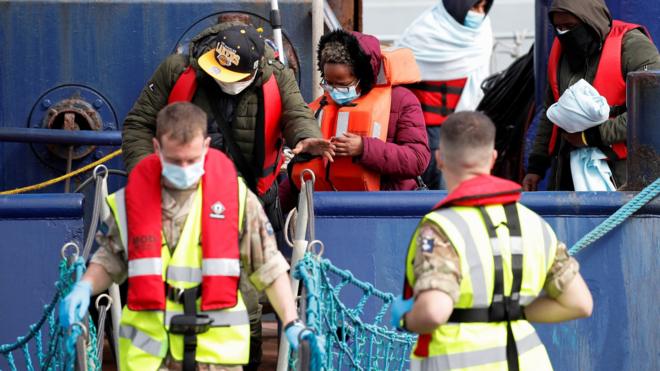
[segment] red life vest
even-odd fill
[[[606,98],[609,106],[626,106],[626,83],[625,78],[622,74],[621,54],[623,37],[628,32],[635,29],[639,29],[649,35],[643,26],[614,20],[610,31],[604,43],[597,71],[592,84],[599,93]],[[560,97],[558,77],[559,64],[562,52],[560,41],[555,37],[550,54],[548,64],[548,77],[555,101]],[[611,160],[618,160],[627,158],[626,142],[619,142],[611,145],[612,153],[608,154]],[[558,127],[554,124],[547,152],[551,155],[555,152],[558,136]]]
[[[128,255],[129,269],[127,306],[132,310],[165,310],[165,285],[161,271],[154,271],[149,274],[137,274],[130,269],[143,263],[153,266],[162,266],[162,251],[161,161],[156,154],[151,154],[138,163],[134,170],[130,173],[125,191],[125,198],[128,232]],[[219,151],[209,148],[204,165],[205,172],[202,178],[202,209],[201,240],[203,263],[208,259],[239,259],[239,215],[238,178],[233,162]],[[202,294],[201,309],[205,311],[232,307],[236,305],[239,276],[222,276],[202,273]],[[211,211],[216,209],[219,202],[224,207],[223,218],[214,218]]]
[[[519,201],[521,195],[522,187],[517,183],[504,179],[489,175],[480,175],[463,182],[453,191],[439,203],[433,207],[433,210],[446,207],[457,206],[482,206],[498,204],[505,204]],[[432,334],[419,334],[418,341],[414,353],[417,357],[427,357],[429,353],[429,345],[432,339]],[[406,278],[404,278],[404,284],[403,295],[404,299],[410,299],[413,295],[413,289]]]
[[[461,97],[467,78],[445,81],[424,81],[411,85],[407,86],[415,95],[420,102],[422,108],[426,126],[438,126],[442,124],[449,115],[453,113]]]
[[[273,74],[262,86],[264,101],[264,157],[263,166],[257,180],[257,192],[261,197],[269,189],[277,177],[278,171],[284,161],[284,157],[281,156],[282,146],[280,120],[281,122],[282,105],[280,91],[275,76]],[[170,93],[168,100],[168,104],[179,101],[192,101],[197,88],[196,72],[190,65],[179,77]]]

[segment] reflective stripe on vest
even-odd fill
[[[199,312],[199,314],[208,315],[213,321],[210,327],[225,327],[234,326],[249,325],[249,317],[247,311],[245,310],[231,312],[226,310],[221,311]],[[165,317],[165,323],[170,323],[172,317],[178,315],[184,314],[183,310],[167,310]]]
[[[167,330],[172,317],[183,312],[183,306],[167,299],[165,311],[134,311],[127,307],[124,308],[121,324],[123,328],[120,343],[122,370],[134,370],[157,369],[168,351],[175,360],[183,359],[183,340],[181,335],[168,334]],[[220,310],[201,311],[201,299],[197,300],[198,313],[207,315],[214,320],[210,330],[197,336],[197,347],[196,358],[197,362],[216,364],[246,364],[249,356],[249,317],[240,292],[236,291],[237,302],[234,307]],[[202,190],[198,189],[195,195],[190,212],[185,222],[174,254],[170,256],[170,250],[165,240],[161,250],[165,265],[162,269],[163,276],[167,272],[167,285],[180,288],[190,288],[200,285],[202,270],[202,249],[199,245],[199,237],[201,232]],[[243,181],[239,181],[239,230],[242,230],[248,190]],[[226,259],[218,266],[225,267],[211,272],[222,273],[227,271],[226,267],[233,271],[235,265]],[[218,264],[211,264],[216,269]],[[111,208],[114,214],[117,209]],[[219,259],[210,259],[215,262]]]
[[[129,340],[133,346],[138,348],[144,352],[156,357],[162,358],[165,357],[167,350],[167,346],[160,341],[153,339],[148,335],[134,327],[126,324],[121,324],[119,331],[119,337]]]
[[[422,359],[411,359],[410,371],[421,370],[438,371],[464,369],[473,367],[477,367],[497,363],[506,363],[506,346],[496,347],[459,353],[446,354]],[[534,332],[519,340],[516,340],[516,345],[520,356],[539,346],[543,345],[536,333]]]
[[[284,162],[284,158],[281,154],[283,141],[281,140],[282,134],[281,129],[282,103],[281,96],[278,84],[274,74],[262,85],[262,91],[264,102],[264,120],[263,124],[264,136],[264,151],[261,172],[257,181],[257,192],[259,196],[263,196],[270,188],[274,182],[279,172],[277,171]],[[168,100],[168,104],[175,102],[182,101],[191,102],[195,94],[197,88],[196,71],[190,66],[180,74],[169,95]]]
[[[491,238],[478,208],[465,206],[442,208],[426,215],[423,222],[437,225],[451,242],[459,256],[462,277],[459,298],[453,307],[464,310],[487,308],[494,302],[501,302],[505,296],[512,297],[512,255],[525,258],[519,260],[522,265],[522,271],[519,298],[521,306],[527,304],[536,298],[543,288],[546,273],[553,263],[557,242],[553,232],[540,217],[522,205],[517,204],[520,223],[520,237],[510,237],[508,228],[496,228],[496,238]],[[504,362],[500,365],[486,363],[485,368],[474,369],[507,369],[506,356],[506,344],[507,322],[494,322],[448,323],[437,328],[432,334],[420,336],[411,357],[426,362],[416,362],[418,369],[437,370],[448,364],[453,368],[471,367],[470,359],[501,352],[500,360]],[[551,369],[543,346],[525,355],[523,350],[529,350],[533,340],[538,342],[534,329],[527,321],[518,320],[510,322],[518,347],[520,366],[535,362],[539,369]],[[406,272],[407,283],[411,288],[415,285],[414,260],[417,249],[416,242],[419,229],[413,236],[408,253]],[[507,218],[504,208],[500,205],[494,205],[484,208],[494,226],[505,225]],[[494,268],[494,258],[501,259],[503,269],[503,297],[493,297],[495,273]]]
[[[603,46],[599,63],[592,85],[600,94],[606,98],[610,107],[626,106],[626,82],[622,72],[621,56],[623,39],[626,33],[638,28],[648,36],[648,32],[643,26],[614,20]],[[561,42],[555,37],[551,50],[548,62],[548,81],[552,91],[555,102],[560,98],[559,85],[559,65],[561,60],[562,50]],[[611,149],[603,146],[604,151],[611,160],[625,159],[628,155],[625,141],[611,145]],[[555,152],[559,137],[558,127],[553,125],[551,136],[548,146],[548,152],[551,156]]]
[[[133,259],[128,262],[128,276],[133,277],[155,275],[160,275],[162,272],[162,258],[143,258],[141,259]]]

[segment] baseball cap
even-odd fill
[[[263,55],[264,51],[264,40],[261,35],[253,27],[246,25],[236,25],[219,32],[215,40],[214,48],[207,52],[198,58],[198,64],[205,72],[217,80],[228,83],[236,82],[253,74],[258,68],[260,59]]]

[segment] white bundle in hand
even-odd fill
[[[610,108],[605,97],[601,96],[595,88],[582,78],[576,83],[568,88],[562,95],[559,100],[547,109],[547,116],[549,120],[569,133],[581,132],[605,122],[609,117]]]

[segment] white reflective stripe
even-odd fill
[[[203,259],[202,264],[202,272],[203,276],[233,276],[237,277],[240,276],[240,264],[238,259],[233,259],[215,258],[213,259]]]
[[[144,333],[132,326],[123,324],[119,328],[119,337],[127,339],[131,341],[132,346],[136,347],[149,354],[155,357],[163,358],[165,354],[162,342],[155,340],[148,335]]]
[[[470,269],[470,276],[472,284],[473,301],[472,308],[489,307],[487,288],[484,271],[478,249],[468,225],[466,221],[454,210],[448,208],[435,211],[440,215],[448,219],[458,230],[464,239],[465,243],[465,252],[468,265]]]
[[[169,265],[167,269],[167,279],[169,280],[181,282],[198,283],[202,282],[202,273],[201,269],[197,268],[185,267]]]
[[[501,250],[498,243],[499,239],[496,237],[494,238],[490,238],[491,249],[493,253],[493,256],[501,256]]]
[[[249,325],[249,318],[246,310],[232,311],[223,310],[219,311],[198,312],[198,314],[207,315],[214,320],[210,327],[225,327],[234,326]],[[165,322],[168,326],[173,316],[185,314],[183,311],[167,311],[165,314]]]
[[[537,296],[525,295],[521,295],[519,301],[519,302],[521,306],[525,306],[529,304],[536,299]]]
[[[518,236],[512,236],[510,237],[511,249],[511,254],[514,255],[523,255],[522,237]]]
[[[540,219],[542,218],[537,218],[540,224],[541,230],[542,228],[543,242],[545,251],[546,259],[546,267],[549,269],[551,266],[550,260],[551,262],[550,252],[552,249],[550,245],[551,245],[552,239],[550,234],[549,227],[545,222]]]
[[[123,188],[116,192],[115,193],[115,198],[116,218],[119,223],[118,227],[120,232],[120,236],[123,247],[125,251],[128,251],[128,236],[127,219],[125,203],[125,188]],[[125,255],[128,256],[128,254]]]
[[[424,359],[411,359],[410,371],[435,371],[460,369],[481,366],[493,363],[506,362],[506,346],[502,346],[493,348],[435,356]],[[516,341],[516,344],[519,356],[533,349],[542,344],[536,333],[533,332],[522,339]]]
[[[128,276],[133,277],[149,275],[162,275],[162,258],[142,258],[140,259],[135,259],[129,260],[128,265]]]
[[[339,112],[337,118],[336,131],[335,136],[338,137],[342,136],[342,135],[348,131],[349,119],[349,112]]]

